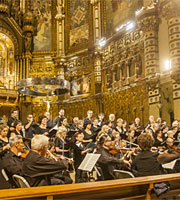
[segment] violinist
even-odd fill
[[[5,170],[9,178],[11,185],[17,187],[12,178],[12,175],[15,174],[23,176],[22,175],[22,165],[23,159],[21,158],[21,154],[24,150],[24,145],[23,141],[22,136],[18,135],[15,135],[9,138],[10,150],[4,155],[2,159],[3,167]]]
[[[166,140],[166,148],[168,151],[168,153],[173,154],[179,154],[180,155],[175,149],[174,147],[173,149],[174,140],[172,138],[168,137]]]
[[[105,180],[110,180],[115,179],[114,174],[113,176],[113,171],[117,166],[115,165],[120,165],[120,167],[124,165],[123,164],[130,166],[130,162],[122,159],[118,159],[112,156],[113,155],[109,153],[109,151],[112,145],[112,141],[110,137],[111,136],[106,135],[102,135],[99,140],[99,148],[97,152],[99,154],[101,154],[100,159],[99,157],[98,164],[100,168],[101,168],[104,179]]]
[[[162,174],[162,169],[157,159],[159,154],[156,152],[152,152],[151,149],[152,145],[153,147],[154,140],[152,136],[150,134],[146,133],[142,133],[138,138],[138,143],[141,149],[141,151],[132,162],[132,169],[135,176],[146,176],[157,175]]]
[[[136,143],[137,137],[136,135],[135,137],[135,130],[131,129],[133,130],[129,130],[127,133],[127,139],[126,140],[130,142],[129,143],[130,145],[129,145],[128,145],[131,149],[131,145],[131,144],[130,144],[131,143],[135,143]]]
[[[57,159],[59,160],[55,161],[56,160],[46,158],[45,155],[46,155],[49,143],[49,139],[47,136],[41,135],[36,135],[32,138],[31,143],[31,150],[24,160],[22,168],[23,172],[23,174],[32,188],[34,186],[55,185],[72,183],[72,180],[62,175],[61,172],[66,169],[68,165],[68,161],[64,159],[64,160]]]

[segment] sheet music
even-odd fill
[[[84,159],[80,165],[78,169],[91,172],[96,163],[101,155],[102,154],[99,154],[87,153]]]
[[[177,160],[177,159],[174,160],[168,163],[162,165],[163,168],[168,169],[173,169]]]
[[[56,125],[51,129],[48,131],[51,132],[53,130],[58,130],[58,124]]]

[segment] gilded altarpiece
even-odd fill
[[[121,118],[127,120],[127,122],[134,121],[135,117],[139,117],[144,125],[148,120],[148,92],[146,84],[138,86],[134,87],[117,92],[111,93],[107,93],[104,97],[102,101],[103,102],[104,112],[107,117],[110,113],[114,113],[116,114],[116,118]]]
[[[94,114],[94,116],[97,116],[96,102],[95,99],[89,98],[88,99],[80,100],[75,100],[74,102],[70,103],[64,103],[62,107],[65,109],[66,116],[69,120],[73,118],[74,117],[78,116],[81,119],[85,118],[87,114],[87,110],[93,110]]]
[[[77,117],[82,118],[86,117],[87,111],[88,109],[93,110],[94,114],[92,115],[96,118],[99,112],[104,112],[105,114],[105,119],[108,120],[108,115],[111,113],[115,113],[116,117],[116,119],[118,118],[122,118],[128,122],[132,121],[136,118],[134,117],[139,117],[141,120],[142,124],[145,124],[148,120],[149,113],[148,108],[148,92],[146,84],[142,85],[141,85],[117,92],[112,93],[110,92],[103,95],[100,99],[96,100],[96,98],[92,97],[82,100],[75,100],[71,102],[62,104],[61,107],[65,108],[66,116],[68,119],[72,119],[72,117],[79,116]],[[100,103],[103,108],[102,110],[98,110],[98,103],[99,105]]]

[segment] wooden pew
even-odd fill
[[[180,193],[180,173],[175,174],[171,174],[154,176],[140,177],[135,178],[121,179],[109,181],[104,181],[83,183],[67,185],[37,187],[12,189],[0,190],[0,199],[28,199],[28,198],[52,200],[63,199],[122,199],[145,199],[149,200],[151,197],[156,198],[150,193],[154,183],[169,181],[171,185],[171,190],[163,196],[169,196],[176,195]]]

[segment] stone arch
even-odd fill
[[[2,27],[0,27],[0,33],[2,33],[6,35],[6,36],[10,38],[14,45],[15,54],[16,55],[14,56],[19,55],[20,52],[17,38],[12,34],[13,33],[8,30]]]

